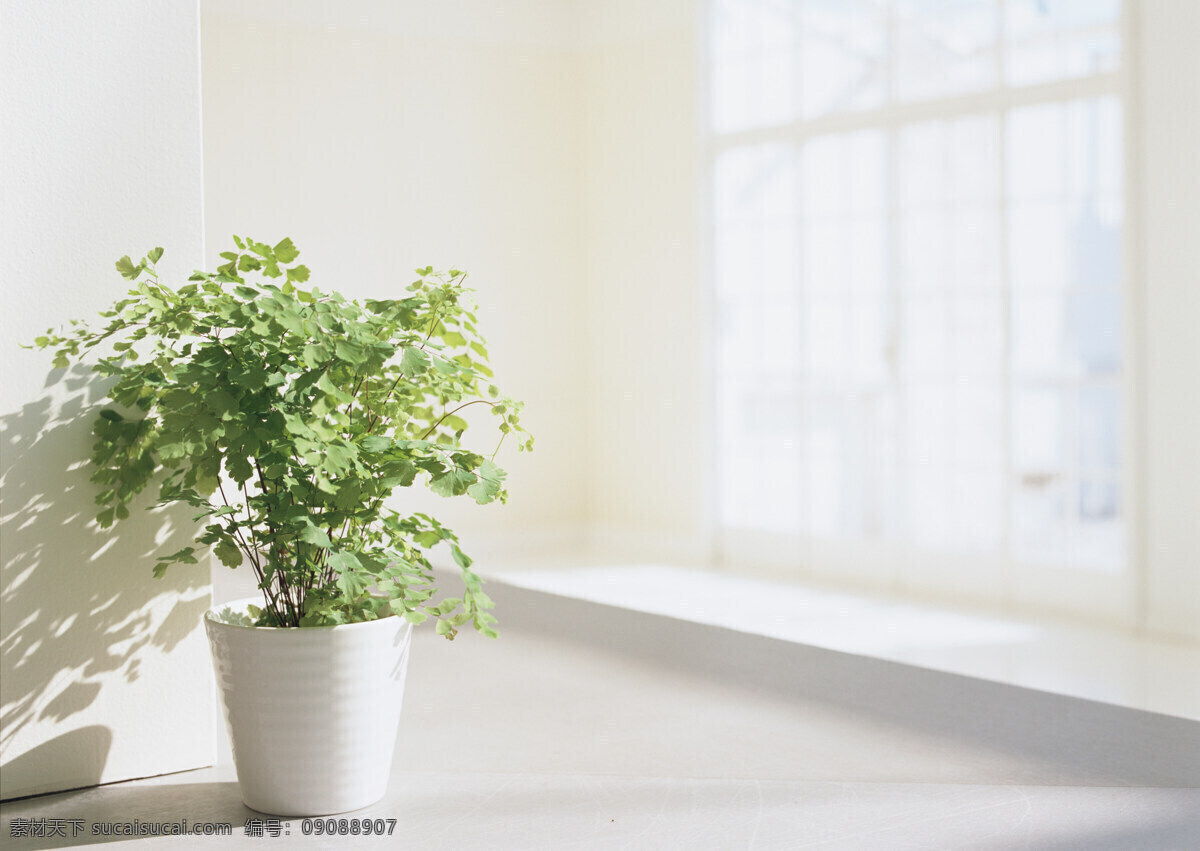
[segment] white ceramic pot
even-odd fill
[[[243,800],[250,809],[279,816],[313,816],[346,812],[376,803],[386,792],[401,708],[412,630],[412,623],[397,617],[340,626],[295,628],[257,628],[222,621],[221,611],[245,612],[247,604],[262,605],[258,597],[212,607],[205,620]]]

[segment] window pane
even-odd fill
[[[1065,370],[1063,359],[1065,328],[1064,302],[1061,295],[1052,294],[1019,292],[1014,294],[1012,301],[1012,355],[1014,374],[1023,378],[1060,376]]]
[[[721,219],[727,221],[759,222],[789,220],[796,216],[795,162],[790,145],[770,144],[735,149],[724,154],[717,161],[715,172],[715,213]]]
[[[804,487],[806,494],[803,514],[799,519],[802,528],[810,534],[825,537],[837,537],[848,524],[846,515],[853,512],[853,479],[845,473],[846,462],[852,457],[847,441],[844,413],[839,405],[831,400],[822,400],[820,406],[810,410],[807,417],[809,425],[804,444]]]
[[[1007,142],[1008,146],[1009,196],[1015,200],[1051,202],[1063,199],[1067,193],[1067,177],[1070,173],[1067,152],[1067,109],[1063,103],[1051,103],[1013,109],[1009,116]]]
[[[898,100],[905,101],[970,92],[992,87],[996,84],[998,64],[996,60],[998,20],[995,0],[895,0],[896,32],[896,87]]]
[[[1004,373],[1005,344],[1004,337],[1004,299],[999,289],[990,291],[957,293],[953,301],[953,312],[950,318],[954,335],[954,372],[965,382],[1000,382]]]
[[[956,470],[953,494],[953,520],[951,546],[969,552],[994,552],[1003,546],[1005,531],[1005,498],[1003,466],[986,467],[958,466]]]
[[[952,121],[927,121],[905,126],[899,132],[900,161],[899,166],[900,202],[906,210],[953,203],[997,202],[1001,192],[998,149],[998,122],[994,116],[973,116]]]
[[[919,379],[949,378],[953,366],[952,357],[954,338],[951,313],[952,301],[939,295],[912,295],[906,301],[903,319],[902,363],[905,374]]]
[[[806,300],[804,311],[804,363],[807,371],[814,379],[839,380],[848,378],[851,362],[851,306],[848,298],[814,299]]]
[[[1081,375],[1094,376],[1115,376],[1120,368],[1120,307],[1118,291],[1076,291],[1068,294],[1066,302],[1067,309],[1064,365]]]
[[[1036,203],[1024,203],[1015,200],[1009,207],[1009,262],[1012,287],[1022,293],[1065,288],[1070,278],[1069,269],[1070,263],[1068,235],[1071,228],[1071,210],[1064,202]]]
[[[718,132],[729,132],[792,120],[798,113],[798,81],[799,61],[795,46],[795,17],[791,4],[771,2],[767,0],[716,0],[713,5],[710,48],[712,60],[712,128]]]
[[[1005,402],[1002,384],[989,382],[958,382],[954,392],[954,463],[957,469],[969,471],[1002,471],[1005,463]]]
[[[800,178],[803,214],[807,220],[828,220],[831,215],[836,216],[852,213],[881,212],[886,208],[886,141],[882,131],[872,130],[857,133],[822,136],[805,144],[801,153],[802,164]]]
[[[1116,387],[1090,386],[1079,389],[1076,444],[1078,451],[1077,466],[1084,476],[1115,476],[1120,464],[1120,393]]]
[[[1122,7],[1118,0],[714,0],[713,118],[717,133],[756,129],[773,144],[739,145],[717,157],[714,257],[717,279],[722,440],[729,519],[830,538],[877,538],[919,548],[990,553],[1036,563],[1114,571],[1124,564],[1122,477],[1123,106],[1118,95],[1054,98],[1052,89],[1008,89],[1108,72],[1119,67]],[[918,121],[908,120],[910,104],[947,97],[939,113],[922,104]],[[991,91],[1017,102],[1004,108],[967,95]]]
[[[996,207],[961,206],[957,208],[952,222],[950,238],[953,246],[953,262],[951,277],[956,287],[973,290],[993,290],[1001,287],[1002,281],[1000,216]]]
[[[1111,479],[1097,479],[1085,478],[1078,483],[1076,491],[1076,522],[1073,538],[1073,565],[1091,570],[1101,569],[1110,572],[1116,572],[1124,562],[1125,537],[1122,517],[1120,483]]]
[[[806,294],[816,297],[827,297],[834,294],[847,292],[849,285],[849,272],[851,245],[851,230],[849,222],[834,220],[825,221],[818,220],[810,224],[806,223],[803,229],[803,281]]]
[[[1123,158],[1122,110],[1116,97],[1104,97],[1071,101],[1066,107],[1067,189],[1072,198],[1095,199],[1101,197],[1118,197],[1122,194]]]
[[[1070,283],[1083,288],[1105,287],[1114,288],[1120,284],[1122,267],[1121,224],[1115,203],[1104,205],[1091,201],[1085,201],[1072,206],[1068,224]]]
[[[771,388],[748,381],[744,375],[741,381],[727,379],[720,386],[722,402],[718,421],[723,435],[721,513],[726,523],[749,528],[796,529],[802,513],[801,492],[802,463],[796,444],[801,413],[797,398],[785,388]]]
[[[1023,487],[1034,487],[1062,476],[1069,469],[1064,437],[1069,413],[1063,393],[1056,389],[1019,388],[1013,392],[1013,458],[1014,468],[1022,477]]]
[[[787,145],[764,145],[734,149],[719,158],[714,173],[715,265],[718,323],[717,355],[722,367],[718,421],[722,447],[722,513],[730,522],[750,527],[794,528],[801,510],[800,467],[797,445],[800,432],[799,407],[795,395],[802,351],[800,335],[798,213],[794,147]]]
[[[959,287],[990,288],[1001,285],[999,197],[1000,181],[998,146],[998,122],[992,116],[945,121],[924,122],[902,128],[899,133],[899,240],[901,280],[905,289],[943,291]]]
[[[946,238],[951,228],[952,217],[948,211],[938,210],[929,212],[915,212],[905,215],[896,225],[899,230],[900,254],[900,273],[902,285],[906,290],[943,292],[950,288],[953,259],[953,247]]]
[[[1115,69],[1119,61],[1121,44],[1119,30],[1120,0],[1005,0],[1005,28],[1008,45],[1006,60],[1008,82],[1017,86],[1106,72]]]
[[[805,118],[836,112],[882,106],[886,89],[886,5],[874,0],[805,0],[801,4],[801,32],[798,54],[802,57],[801,84],[802,113]]]
[[[1033,474],[1025,474],[1018,478],[1014,489],[1012,506],[1013,528],[1012,555],[1019,561],[1035,564],[1061,565],[1067,562],[1070,549],[1069,490],[1064,477]]]

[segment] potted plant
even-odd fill
[[[138,493],[156,484],[159,505],[184,502],[196,510],[198,544],[158,558],[155,576],[211,547],[222,564],[253,570],[262,597],[206,616],[244,799],[254,809],[282,815],[317,815],[356,809],[378,800],[386,789],[412,625],[432,619],[437,633],[451,639],[466,624],[494,638],[492,605],[453,532],[425,513],[401,514],[386,503],[393,490],[424,483],[442,497],[467,495],[480,504],[505,500],[504,473],[493,457],[510,434],[524,451],[533,443],[519,422],[521,404],[499,395],[460,270],[417,269],[417,278],[398,298],[358,301],[308,285],[310,275],[290,238],[271,245],[236,237],[216,272],[198,272],[176,289],[160,281],[155,268],[164,251],[156,247],[137,263],[124,256],[115,266],[134,288],[102,315],[108,323],[96,330],[79,321],[64,335],[50,331],[33,345],[54,349],[56,368],[92,352],[96,372],[110,380],[110,402],[95,421],[92,459],[102,528],[127,517]],[[488,455],[463,446],[467,409],[485,405],[498,420],[499,441]],[[428,552],[443,543],[462,572],[463,589],[456,597],[439,594]]]

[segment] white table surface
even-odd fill
[[[1200,723],[1043,693],[878,660],[512,588],[496,589],[504,630],[495,642],[468,633],[451,643],[422,630],[416,634],[391,784],[384,801],[342,818],[396,819],[392,836],[305,837],[301,819],[283,820],[279,838],[245,836],[245,820],[265,818],[243,807],[224,745],[213,768],[0,804],[0,830],[6,848],[43,848],[104,842],[141,847],[340,847],[385,842],[391,847],[445,849],[703,848],[990,849],[1200,849]],[[92,835],[95,824],[178,821],[231,823],[233,836],[118,838]],[[12,827],[36,819],[78,820],[81,835],[34,839],[12,838]]]

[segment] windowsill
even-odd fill
[[[938,607],[799,584],[776,582],[660,563],[601,562],[576,556],[513,564],[493,561],[484,576],[516,586],[823,648],[1200,721],[1200,646],[1138,636],[1113,629],[1065,624],[1045,619],[1008,617]]]

